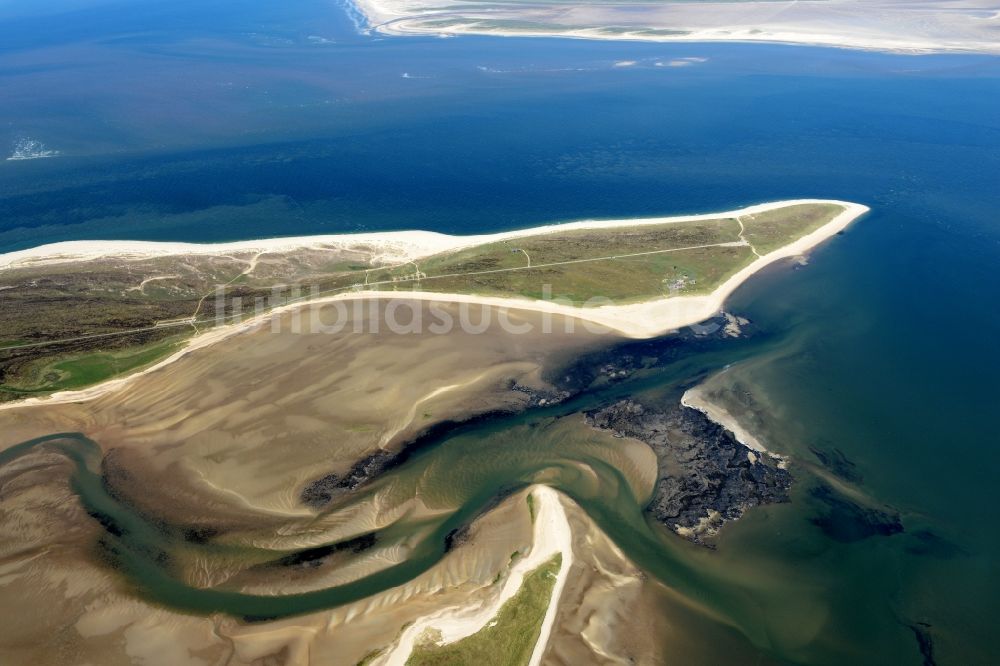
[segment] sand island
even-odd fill
[[[583,2],[577,3],[477,0],[459,3],[446,0],[355,0],[355,4],[370,30],[386,34],[482,34],[506,36],[556,36],[584,39],[629,40],[660,42],[777,42],[911,53],[944,52],[975,52],[996,53],[1000,50],[994,33],[999,19],[996,4],[987,0],[957,3],[949,0],[918,0],[914,2],[833,0],[806,2],[778,0],[726,0],[711,2],[664,0],[657,2]],[[660,60],[655,66],[683,67],[699,61],[695,59]],[[621,61],[620,66],[636,65],[631,61]]]

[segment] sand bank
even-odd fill
[[[430,34],[448,35],[474,34],[665,42],[752,42],[799,44],[906,53],[958,52],[1000,53],[1000,45],[995,34],[1000,17],[995,2],[980,0],[962,3],[949,0],[918,0],[903,3],[896,0],[829,0],[822,2],[759,0],[734,2],[592,3],[565,4],[483,2],[459,5],[443,0],[352,0],[366,18],[369,30],[395,35]]]
[[[549,605],[529,665],[534,666],[540,664],[552,630],[561,594],[573,561],[572,534],[565,511],[556,491],[546,486],[535,486],[530,490],[536,502],[537,512],[534,526],[532,547],[527,555],[515,562],[499,594],[478,605],[447,608],[420,619],[407,627],[389,653],[377,663],[389,666],[402,666],[409,657],[415,645],[426,631],[435,630],[441,634],[440,644],[454,643],[481,630],[499,611],[502,606],[520,590],[525,576],[542,565],[557,553],[562,553],[562,561]]]

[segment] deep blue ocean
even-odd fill
[[[221,240],[407,228],[471,234],[570,219],[707,212],[783,198],[839,198],[868,204],[874,212],[815,253],[807,267],[770,269],[737,292],[730,307],[768,329],[795,329],[786,352],[744,373],[776,405],[804,457],[810,445],[834,446],[856,464],[867,492],[900,512],[908,526],[940,536],[937,548],[919,548],[904,535],[810,546],[809,555],[782,540],[778,520],[741,522],[729,539],[777,558],[787,567],[805,567],[838,593],[832,614],[877,606],[899,626],[851,627],[848,619],[831,619],[831,631],[855,641],[857,663],[922,663],[916,640],[905,654],[896,647],[912,621],[929,624],[938,664],[1000,663],[993,627],[1000,611],[999,438],[996,421],[1000,405],[1000,58],[971,55],[896,55],[781,45],[661,44],[518,38],[384,38],[360,35],[344,7],[329,2],[267,3],[242,0],[159,2],[78,2],[38,9],[0,7],[0,157],[28,137],[61,154],[51,159],[0,162],[0,252],[73,239]]]

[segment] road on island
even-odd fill
[[[468,277],[509,272],[533,270],[565,265],[614,260],[716,247],[735,247],[750,246],[756,256],[761,257],[749,242],[742,238],[737,241],[681,247],[624,254],[568,260],[532,265],[528,257],[528,265],[488,270],[429,275],[421,272],[391,280],[371,282],[366,281],[362,286],[375,288],[409,282],[420,282],[447,278]],[[43,347],[65,343],[124,336],[168,328],[190,326],[197,328],[197,324],[204,323],[222,324],[243,319],[246,315],[242,313],[221,317],[208,316],[199,319],[198,315],[205,300],[216,291],[201,296],[193,316],[179,319],[159,321],[149,326],[117,331],[13,345],[2,347],[0,351]],[[319,291],[296,298],[289,299],[269,308],[282,307],[298,303],[305,304],[316,297],[348,292],[356,290],[355,285]],[[253,270],[259,254],[249,268],[227,283],[223,287],[230,285]],[[371,270],[392,270],[415,262],[407,261],[400,264]],[[442,297],[448,296],[442,292]]]

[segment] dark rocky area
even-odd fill
[[[726,313],[717,316],[662,337],[630,341],[597,349],[546,369],[544,377],[548,382],[571,395],[599,387],[620,383],[639,372],[653,368],[665,368],[674,363],[704,354],[710,355],[714,352],[741,342],[751,342],[760,333],[752,321]],[[705,375],[696,371],[688,378],[692,384]],[[706,370],[717,369],[709,366]]]
[[[509,386],[510,390],[525,395],[527,399],[526,408],[539,407],[556,405],[568,399],[573,395],[570,391],[564,390],[547,390],[535,388],[523,385],[513,381]]]
[[[724,523],[738,518],[750,507],[788,501],[792,475],[766,456],[760,456],[736,440],[732,434],[696,410],[683,406],[678,402],[668,405],[652,407],[631,399],[625,399],[605,408],[586,413],[587,421],[594,427],[612,431],[616,436],[636,438],[648,444],[657,455],[659,476],[649,510],[661,523],[690,540],[702,544]]]
[[[362,459],[353,465],[346,475],[327,474],[307,484],[300,492],[300,501],[307,506],[318,509],[324,507],[339,495],[354,490],[383,471],[392,463],[395,456],[387,452],[378,452]]]

